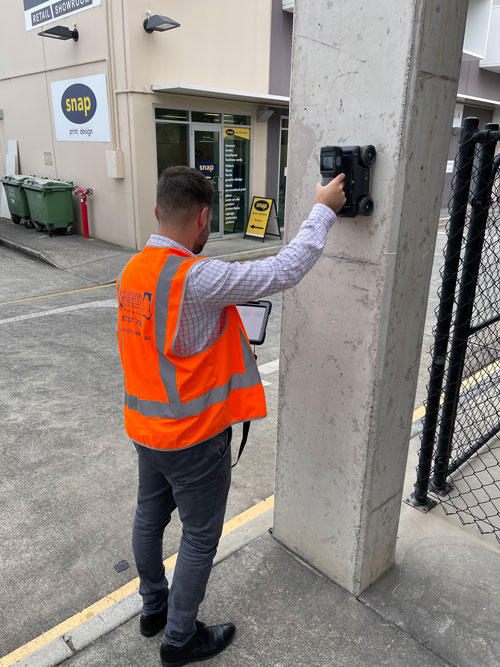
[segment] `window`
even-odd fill
[[[203,111],[179,110],[155,107],[154,111],[155,115],[158,177],[169,166],[181,165],[190,166],[197,169],[211,179],[214,187],[215,197],[211,228],[212,236],[244,231],[249,208],[251,162],[251,115]]]
[[[189,126],[180,124],[168,123],[156,123],[157,158],[158,178],[163,170],[170,166],[174,166],[179,165],[188,166],[189,162],[188,141],[188,134]]]
[[[221,114],[217,113],[204,112],[192,111],[191,114],[191,119],[193,123],[214,123],[221,124]]]
[[[188,121],[188,111],[169,109],[155,108],[155,116],[156,120],[179,121]]]
[[[242,115],[224,114],[224,125],[242,125],[251,126],[251,116]]]

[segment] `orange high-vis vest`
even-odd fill
[[[223,329],[214,342],[201,352],[187,356],[180,356],[173,351],[178,330],[187,275],[194,263],[201,260],[177,249],[146,246],[140,253],[132,258],[124,269],[117,283],[118,309],[118,340],[125,381],[125,399],[124,412],[126,432],[133,441],[156,449],[173,450],[195,445],[217,435],[232,424],[266,416],[266,405],[264,392],[254,357],[236,306],[225,308],[226,321]]]

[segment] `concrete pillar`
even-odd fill
[[[296,0],[293,54],[286,218],[286,235],[291,239],[310,210],[315,184],[319,179],[319,152],[321,145],[376,145],[379,155],[373,171],[374,216],[368,218],[340,219],[331,232],[322,258],[299,286],[284,295],[281,352],[275,516],[275,537],[293,551],[357,595],[393,564],[426,304],[453,113],[455,104],[467,5],[467,1],[335,0]]]

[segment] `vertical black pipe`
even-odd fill
[[[467,347],[470,326],[481,259],[482,250],[487,222],[493,184],[493,161],[497,138],[493,131],[498,130],[499,125],[491,123],[484,126],[485,131],[492,131],[491,136],[485,139],[480,152],[477,177],[470,220],[455,317],[455,323],[449,359],[447,379],[443,404],[439,438],[437,447],[432,484],[434,491],[444,490],[452,448],[452,443]]]
[[[434,345],[428,390],[426,413],[424,419],[420,454],[414,496],[416,504],[427,504],[427,497],[438,417],[448,344],[463,234],[466,217],[475,147],[474,137],[479,125],[479,119],[473,117],[464,119],[462,125],[454,184],[448,238]]]

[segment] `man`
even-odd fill
[[[234,638],[235,628],[231,623],[208,627],[196,619],[202,601],[223,526],[231,473],[231,425],[266,416],[265,397],[256,364],[235,305],[282,291],[297,284],[318,259],[336,215],[345,202],[342,174],[326,186],[317,185],[315,207],[295,238],[274,257],[242,264],[197,257],[208,240],[214,195],[210,182],[197,171],[183,166],[165,169],[158,182],[155,215],[160,226],[141,253],[132,258],[121,274],[117,286],[119,306],[118,340],[125,379],[125,427],[137,450],[139,470],[138,504],[133,529],[133,546],[143,600],[139,631],[146,636],[153,636],[165,627],[160,653],[162,666],[174,667],[209,658],[223,651]],[[174,509],[178,508],[183,530],[172,586],[169,591],[162,560],[163,533]]]

